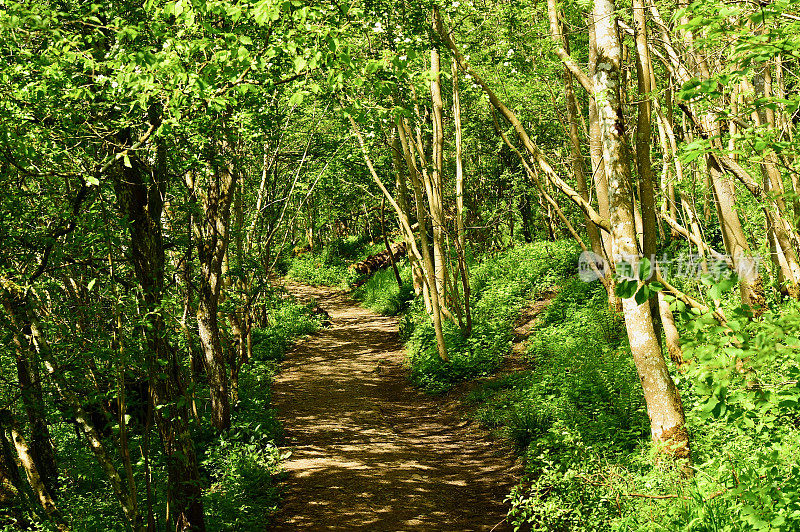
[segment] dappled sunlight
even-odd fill
[[[285,427],[284,447],[293,453],[285,463],[287,491],[276,529],[297,530],[493,530],[505,530],[503,500],[513,484],[517,468],[511,464],[508,451],[487,439],[485,434],[443,407],[449,399],[429,396],[412,389],[406,378],[396,319],[374,315],[333,289],[289,284],[288,289],[300,298],[315,299],[331,315],[332,326],[302,341],[287,356],[274,387],[274,400]]]

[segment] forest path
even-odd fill
[[[273,388],[273,399],[285,428],[286,444],[293,452],[284,465],[288,475],[288,488],[272,529],[312,531],[504,531],[512,529],[503,521],[507,509],[503,502],[519,474],[510,457],[510,451],[465,420],[457,397],[431,397],[413,389],[407,380],[403,349],[397,334],[398,319],[377,315],[361,307],[345,293],[328,287],[313,287],[287,282],[286,289],[301,300],[315,299],[331,316],[332,326],[305,339],[287,354]]]

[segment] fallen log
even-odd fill
[[[391,266],[392,258],[397,261],[405,255],[407,250],[405,241],[391,246],[391,257],[388,249],[369,257],[363,261],[353,264],[349,267],[359,273],[369,276],[380,270]]]

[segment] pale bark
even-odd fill
[[[763,281],[760,275],[751,268],[752,262],[750,249],[735,207],[735,191],[730,180],[726,178],[722,164],[725,158],[709,153],[705,157],[709,173],[709,180],[716,200],[715,205],[727,251],[739,273],[739,284],[742,302],[760,313],[765,301]],[[681,59],[675,50],[668,27],[664,22],[655,4],[651,3],[650,10],[654,21],[661,29],[662,44],[667,52],[670,67],[673,74],[681,84],[690,80],[693,73],[702,80],[711,78],[709,65],[702,53],[695,47],[693,31],[686,29],[680,30],[683,43],[689,53],[687,55],[688,66]],[[699,122],[695,122],[695,126],[702,128],[703,134],[721,148],[719,140],[720,126],[717,114],[713,111],[706,111]],[[693,121],[695,104],[681,106]],[[748,179],[741,175],[736,175],[731,164],[726,164],[726,169],[741,179]],[[685,7],[686,3],[681,0],[680,5]],[[688,22],[684,17],[683,23]]]
[[[590,197],[581,147],[578,121],[580,113],[572,79],[577,76],[574,68],[570,68],[565,61],[564,75],[564,92],[566,104],[566,113],[567,129],[570,142],[570,162],[575,179],[577,191],[587,203],[590,203]],[[556,48],[569,55],[570,51],[569,43],[563,26],[558,19],[558,14],[555,0],[548,0],[548,9],[551,36],[560,46]],[[608,260],[605,254],[599,230],[592,222],[589,216],[584,213],[584,217],[591,247],[593,252]],[[593,100],[592,87],[590,83],[584,87],[590,95],[590,100]],[[563,58],[559,52],[559,57]]]
[[[596,0],[593,7],[598,57],[597,71],[593,79],[598,106],[605,166],[609,182],[609,196],[614,244],[614,255],[622,260],[635,261],[639,258],[633,212],[630,170],[624,146],[625,134],[620,74],[622,54],[615,14],[616,10],[613,0]],[[623,300],[623,310],[631,349],[644,392],[653,441],[666,443],[667,449],[678,460],[690,460],[690,448],[680,396],[670,375],[661,352],[660,343],[656,337],[649,305],[636,303],[632,297]]]
[[[420,184],[409,145],[408,137],[410,133],[403,121],[398,121],[397,126],[398,133],[409,173],[411,178],[415,196],[422,252],[417,248],[415,239],[411,238],[412,252],[415,256],[422,256],[426,285],[430,294],[432,319],[433,319],[439,355],[442,360],[448,360],[447,350],[443,333],[439,298],[435,285],[433,261],[430,252],[427,235],[425,230],[426,220]],[[414,235],[406,215],[390,192],[386,188],[377,173],[368,152],[359,128],[354,119],[350,117],[351,127],[358,140],[364,158],[373,179],[394,209],[407,235]]]
[[[675,323],[673,314],[669,303],[662,292],[658,292],[658,306],[662,327],[664,332],[667,350],[671,360],[680,368],[684,364],[682,350],[680,343],[680,335]]]
[[[392,147],[393,165],[395,171],[398,194],[397,203],[399,207],[398,222],[403,233],[406,244],[407,253],[412,272],[413,287],[416,295],[424,294],[426,309],[430,306],[428,293],[425,287],[424,273],[422,265],[422,258],[418,253],[414,233],[406,230],[403,220],[408,224],[410,216],[409,198],[405,173],[403,167],[403,155],[398,134],[395,127],[391,143]]]
[[[432,124],[433,128],[432,141],[432,170],[430,174],[430,183],[427,189],[432,228],[434,258],[435,288],[438,293],[438,299],[446,305],[448,300],[447,285],[448,272],[447,257],[444,249],[445,223],[443,213],[443,187],[442,183],[444,138],[443,123],[443,106],[440,82],[440,57],[438,49],[434,46],[431,50],[430,56],[431,64],[431,76],[430,87],[432,106]]]
[[[442,305],[435,285],[434,266],[430,251],[426,228],[427,224],[427,217],[423,204],[422,187],[412,153],[409,144],[410,130],[401,118],[398,122],[398,131],[412,185],[414,192],[422,251],[423,262],[426,273],[426,283],[430,297],[431,311],[437,343],[438,354],[442,360],[449,360],[447,349],[443,333],[441,305]]]
[[[460,95],[458,83],[458,68],[457,61],[453,58],[451,71],[453,82],[453,117],[455,133],[456,189],[456,249],[459,273],[461,278],[463,290],[463,304],[466,322],[464,332],[468,336],[472,333],[472,320],[470,304],[471,291],[465,253],[466,246],[464,216],[464,177],[462,157],[462,135],[461,116]],[[525,221],[523,218],[523,227],[527,229]]]
[[[570,186],[557,174],[528,134],[517,117],[499,98],[483,79],[471,67],[452,39],[440,16],[435,19],[435,30],[442,40],[451,51],[458,62],[459,68],[470,75],[482,89],[489,99],[490,103],[509,121],[514,128],[527,152],[540,168],[550,182],[585,212],[593,223],[601,230],[610,231],[609,221],[604,218],[582,197],[580,193]]]
[[[380,222],[382,237],[386,251],[388,255],[393,273],[399,289],[402,289],[403,284],[394,256],[386,231],[385,216],[385,204],[386,200],[384,196],[381,201],[380,212]]]

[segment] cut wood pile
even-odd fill
[[[351,266],[356,272],[370,276],[380,270],[391,266],[392,256],[395,262],[400,260],[406,253],[406,243],[402,242],[391,246],[391,257],[388,249],[371,256],[364,261],[352,264]]]

